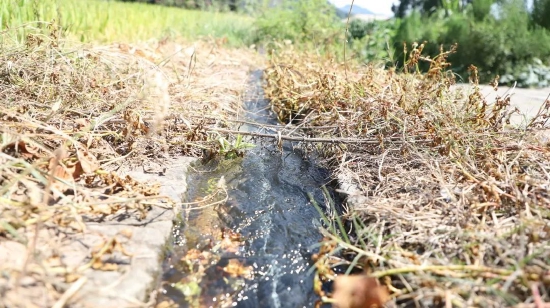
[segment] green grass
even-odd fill
[[[133,42],[170,36],[181,36],[185,38],[195,39],[203,37],[227,38],[228,43],[234,46],[243,45],[249,43],[247,37],[254,20],[250,17],[233,13],[222,13],[186,10],[182,9],[137,3],[125,3],[112,1],[88,0],[5,0],[0,2],[0,31],[21,27],[17,34],[19,39],[24,39],[29,27],[41,27],[42,22],[60,21],[61,27],[69,38],[87,42]],[[27,25],[24,30],[23,25]]]

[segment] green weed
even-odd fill
[[[228,141],[225,137],[220,136],[218,140],[220,146],[219,150],[219,154],[224,156],[226,158],[230,159],[242,156],[245,150],[253,148],[255,145],[251,143],[244,142],[242,135],[237,135],[236,139],[232,142]]]

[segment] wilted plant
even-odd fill
[[[0,32],[0,98],[5,104],[0,105],[0,248],[18,246],[25,261],[22,267],[11,261],[0,264],[1,270],[13,278],[0,277],[0,286],[3,302],[14,307],[36,306],[36,298],[30,295],[37,290],[48,296],[40,297],[40,305],[63,307],[69,298],[61,296],[69,287],[77,291],[87,280],[85,272],[91,270],[114,271],[125,265],[112,262],[111,254],[120,252],[124,258],[130,257],[117,237],[106,239],[97,247],[83,248],[86,259],[80,264],[68,267],[56,261],[65,257],[66,245],[88,231],[90,221],[112,220],[120,215],[142,220],[156,207],[171,208],[177,201],[160,195],[160,184],[144,183],[124,174],[138,166],[145,171],[147,162],[167,163],[172,155],[200,156],[203,149],[217,149],[216,140],[208,140],[209,131],[218,125],[207,117],[234,109],[246,81],[247,73],[218,63],[220,48],[207,42],[197,42],[195,46],[198,51],[188,55],[178,42],[164,41],[153,46],[118,44],[102,46],[85,46],[68,43],[57,23],[45,23],[43,28],[16,29]],[[194,91],[211,86],[212,71],[229,76],[227,85],[207,91]],[[227,50],[233,61],[239,57],[253,58],[240,51]],[[25,287],[20,282],[29,278],[33,280],[32,288]],[[180,78],[181,71],[185,73],[188,83],[172,81]],[[16,34],[20,31],[28,34],[22,42]],[[54,281],[60,288],[46,289]],[[246,147],[240,138],[236,148]],[[56,240],[55,249],[48,245]],[[190,57],[196,60],[190,68]],[[207,50],[204,57],[199,50]]]
[[[471,86],[463,90],[456,89],[454,74],[449,69],[448,58],[456,49],[443,50],[433,58],[422,55],[423,45],[415,45],[406,60],[408,68],[402,72],[339,62],[332,58],[287,50],[272,56],[270,65],[265,73],[266,82],[265,91],[281,121],[307,127],[308,136],[334,140],[333,146],[317,146],[327,164],[338,170],[336,177],[340,183],[347,183],[348,209],[344,214],[348,235],[338,232],[328,233],[323,245],[330,247],[322,261],[323,273],[339,264],[345,264],[353,271],[359,270],[380,280],[390,291],[392,299],[399,304],[436,305],[442,301],[450,305],[498,306],[532,302],[533,290],[547,285],[550,269],[544,260],[550,257],[550,250],[540,237],[547,238],[550,201],[548,193],[547,159],[550,152],[539,129],[511,126],[510,115],[517,110],[510,107],[510,96],[498,97],[495,102],[487,102],[480,93],[476,68],[471,67]],[[419,62],[426,62],[430,68],[424,73],[417,69]],[[547,293],[539,293],[541,300],[549,300]]]

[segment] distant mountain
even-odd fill
[[[365,15],[374,15],[376,14],[367,9],[357,5],[354,5],[351,12],[352,15],[358,15],[356,14]],[[346,17],[349,12],[351,5],[346,5],[337,9],[338,11],[338,15],[344,14]]]

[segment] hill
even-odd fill
[[[367,9],[357,5],[354,5],[351,12],[353,16],[354,15],[360,14],[363,15],[375,15],[375,13]],[[351,5],[347,4],[349,5],[347,5],[337,8],[338,11],[343,13],[347,16],[348,12],[349,13]]]

